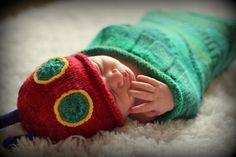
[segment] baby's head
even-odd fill
[[[118,60],[112,57],[108,56],[96,56],[92,57],[89,57],[89,59],[98,71],[101,78],[113,97],[117,106],[119,109],[124,119],[128,116],[128,112],[129,108],[133,105],[134,101],[134,98],[129,95],[128,92],[131,86],[131,81],[135,80],[135,75],[133,71],[127,66]]]
[[[134,75],[130,69],[114,58],[106,56],[100,56],[88,57],[85,55],[79,53],[74,56],[66,57],[58,57],[50,59],[44,63],[34,72],[28,77],[21,87],[18,97],[18,103],[17,103],[20,120],[24,128],[31,134],[44,137],[49,137],[50,139],[58,141],[72,135],[81,135],[85,137],[89,137],[101,130],[112,130],[116,126],[123,126],[128,113],[128,109],[132,105],[134,100],[128,95],[127,91],[130,87],[132,78],[134,80]]]

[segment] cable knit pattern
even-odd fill
[[[135,65],[142,70],[145,74],[165,83],[170,87],[174,96],[175,106],[174,110],[163,115],[156,119],[160,122],[178,118],[191,118],[195,116],[199,110],[202,97],[211,80],[218,75],[232,63],[236,56],[235,40],[236,36],[235,30],[236,26],[236,22],[221,18],[212,17],[190,12],[175,12],[153,11],[147,13],[137,24],[131,25],[124,24],[122,25],[113,25],[106,27],[99,32],[95,38],[86,49],[81,52],[90,55],[106,55],[127,60]]]

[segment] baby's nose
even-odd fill
[[[118,88],[123,87],[124,83],[123,76],[121,72],[117,69],[112,69],[109,80],[112,87],[114,88]]]

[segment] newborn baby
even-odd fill
[[[164,122],[180,118],[187,119],[195,117],[198,113],[203,95],[210,82],[230,65],[236,57],[236,35],[235,31],[236,25],[235,21],[188,12],[175,12],[153,11],[147,13],[137,24],[131,25],[114,25],[106,27],[99,32],[94,39],[86,49],[74,55],[65,57],[56,57],[49,60],[38,67],[24,82],[19,91],[17,105],[17,110],[6,116],[1,117],[1,127],[12,124],[16,122],[20,122],[25,130],[34,136],[48,137],[52,140],[57,141],[64,139],[72,135],[80,135],[89,138],[101,130],[111,130],[118,126],[123,126],[127,117],[143,122]]]
[[[147,76],[143,75],[142,71],[130,63],[124,60],[118,60],[112,57],[106,56],[94,56],[89,58],[93,63],[98,70],[103,80],[114,98],[116,103],[125,120],[128,115],[133,119],[135,119],[141,122],[149,122],[153,120],[158,116],[163,114],[173,109],[174,105],[173,98],[169,87],[165,84],[157,80]]]

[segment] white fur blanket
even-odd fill
[[[0,49],[1,53],[0,66],[1,75],[0,88],[1,103],[0,110],[0,114],[6,113],[16,108],[17,92],[23,80],[41,63],[50,57],[57,55],[70,55],[79,51],[85,48],[99,30],[103,27],[110,24],[127,23],[135,23],[147,10],[156,9],[167,9],[186,10],[196,11],[212,15],[227,17],[232,17],[232,10],[227,6],[221,3],[212,3],[208,1],[183,3],[159,2],[119,2],[105,3],[66,1],[55,1],[52,3],[47,3],[43,5],[26,9],[13,16],[10,16],[0,21],[0,34],[1,38]],[[46,139],[36,138],[32,141],[22,138],[18,140],[18,144],[10,151],[6,151],[1,148],[0,152],[7,156],[32,156],[36,157],[89,156],[95,157],[132,156],[130,157],[152,156],[227,156],[233,153],[236,142],[236,120],[236,61],[225,72],[211,83],[203,99],[201,110],[196,118],[187,121],[181,120],[173,121],[162,125],[149,123],[145,125],[141,124],[136,121],[127,120],[127,125],[110,132],[102,132],[89,139],[85,139],[81,137],[70,137],[64,141],[54,144]],[[19,125],[14,125],[0,131],[1,140],[10,135],[20,134],[21,130]]]

